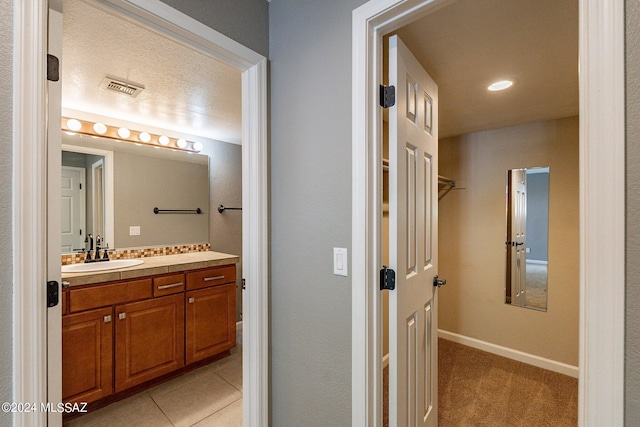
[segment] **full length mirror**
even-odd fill
[[[87,248],[87,235],[101,236],[103,243],[114,249],[133,247],[164,246],[205,243],[209,242],[209,176],[207,155],[181,152],[77,134],[71,135],[63,133],[62,172],[61,188],[62,192],[62,254]],[[154,213],[154,208],[159,208],[161,213]],[[195,213],[199,207],[201,214]]]
[[[506,303],[519,306],[545,311],[547,310],[548,274],[549,184],[549,167],[536,167],[532,168],[512,169],[507,171],[506,197],[507,201],[506,238]]]

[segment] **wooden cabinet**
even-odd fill
[[[179,369],[186,365],[212,357],[229,350],[236,345],[236,329],[235,318],[236,292],[235,285],[236,275],[235,264],[94,285],[72,287],[63,293],[65,305],[63,319],[63,402],[91,402],[144,383]]]
[[[62,367],[62,393],[64,402],[92,402],[111,394],[113,389],[112,373],[113,369],[113,332],[112,307],[63,316],[62,323]]]
[[[192,291],[186,292],[186,345],[185,350],[187,363],[191,363],[217,354],[235,347],[236,343],[235,302],[235,283],[231,283]]]
[[[236,270],[235,265],[229,265],[225,266],[222,266],[186,273],[187,290],[193,290],[228,283],[235,283],[236,277]]]
[[[115,391],[118,392],[165,374],[184,366],[184,300],[182,294],[178,294],[117,306],[115,310],[116,317],[115,340],[116,369],[115,378]]]
[[[153,279],[153,293],[154,297],[164,296],[172,294],[181,293],[185,290],[185,274],[173,274],[173,275],[157,277]]]
[[[69,314],[69,310],[68,308],[69,304],[68,301],[69,295],[69,291],[65,289],[63,289],[61,299],[61,307],[62,313],[60,314],[64,315]]]
[[[137,280],[93,286],[69,290],[69,308],[71,313],[82,311],[94,308],[109,306],[121,303],[149,298],[152,297],[152,279]]]

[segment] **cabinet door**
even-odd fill
[[[113,334],[112,307],[75,314],[63,316],[62,321],[62,393],[64,402],[91,402],[111,394],[113,390]]]
[[[227,284],[199,290],[186,292],[186,364],[209,357],[230,349],[236,345],[235,302],[235,284]]]
[[[179,294],[116,306],[116,341],[115,345],[116,375],[115,387],[118,392],[173,371],[184,366],[184,296]]]

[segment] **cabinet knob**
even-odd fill
[[[195,299],[194,297],[190,297],[188,300],[189,303],[194,303]]]
[[[108,323],[112,321],[112,319],[111,315],[106,315],[108,316],[104,316],[104,323]]]
[[[122,312],[124,313],[119,313],[119,315],[118,316],[120,320],[122,320],[126,318],[126,313]]]

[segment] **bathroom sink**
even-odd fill
[[[144,261],[140,259],[123,259],[121,260],[114,260],[90,263],[71,264],[62,266],[61,271],[64,273],[68,273],[89,272],[105,270],[117,269],[130,267],[142,264]]]

